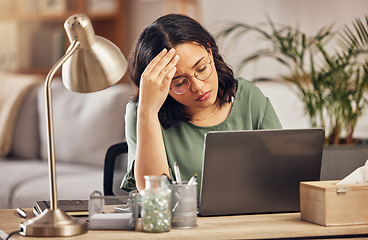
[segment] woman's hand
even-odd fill
[[[172,49],[168,52],[164,49],[149,63],[141,76],[138,108],[137,117],[137,149],[134,173],[138,190],[144,189],[145,185],[144,176],[151,175],[155,175],[170,174],[166,154],[160,123],[158,117],[158,113],[160,109],[167,97],[170,89],[170,85],[176,71],[176,65],[179,60],[179,56],[175,54],[176,50]]]
[[[147,114],[157,114],[167,97],[170,89],[170,85],[176,71],[176,65],[179,60],[179,56],[175,54],[176,50],[172,48],[169,52],[165,49],[160,52],[147,66],[145,70],[141,75],[139,99],[139,108]]]

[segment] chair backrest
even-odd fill
[[[128,147],[126,142],[121,142],[123,143],[118,143],[113,145],[109,147],[106,153],[104,165],[104,178],[103,182],[104,194],[106,196],[111,195],[109,196],[118,195],[116,196],[125,195],[129,195],[129,193],[119,188],[120,187],[122,180],[126,173],[127,169],[127,159]]]

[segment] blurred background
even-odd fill
[[[368,155],[368,144],[353,144],[335,149],[326,144],[352,143],[368,143],[368,74],[367,51],[360,53],[361,49],[351,48],[353,57],[339,61],[332,57],[339,48],[336,44],[326,46],[322,52],[331,57],[332,67],[318,68],[322,61],[307,54],[304,50],[305,45],[316,46],[319,41],[311,37],[324,27],[332,25],[334,30],[343,29],[347,26],[358,32],[362,49],[367,50],[368,37],[368,0],[0,0],[0,208],[32,207],[35,201],[48,199],[47,184],[47,145],[43,83],[49,70],[64,54],[70,44],[63,26],[67,18],[78,13],[86,14],[91,20],[96,34],[108,39],[115,43],[127,57],[143,29],[159,17],[168,13],[182,13],[195,18],[216,37],[222,55],[235,71],[235,75],[252,81],[258,78],[269,78],[277,81],[253,81],[270,100],[284,128],[289,129],[320,127],[326,129],[326,142],[321,179],[341,179],[364,163]],[[86,95],[70,92],[60,82],[54,84],[53,93],[55,128],[56,157],[58,164],[63,164],[58,175],[60,199],[87,199],[90,193],[97,189],[102,191],[103,161],[108,147],[125,139],[125,107],[133,90],[130,84],[120,84],[100,92]],[[264,36],[254,31],[237,39],[218,37],[220,32],[236,23],[265,27],[270,32],[269,18],[278,27],[288,26],[293,31],[273,32],[282,40],[273,45],[271,41],[264,41]],[[263,58],[238,70],[238,66],[243,57],[266,48],[272,57],[291,62],[291,69],[273,59]],[[355,64],[355,53],[363,58],[364,65]],[[315,61],[318,74],[310,74],[312,66]],[[361,25],[351,25],[357,19],[363,20]],[[130,82],[127,73],[121,82]],[[288,76],[290,81],[278,81]],[[301,30],[294,35],[294,28]],[[57,72],[59,80],[61,73]]]
[[[267,15],[276,23],[282,23],[297,27],[308,34],[315,34],[321,27],[333,24],[336,29],[349,24],[355,19],[364,17],[368,8],[368,0],[209,0],[0,0],[0,70],[6,70],[18,72],[46,74],[51,67],[63,54],[69,43],[63,28],[64,21],[74,13],[86,13],[91,19],[97,34],[109,39],[118,45],[127,57],[142,29],[160,16],[167,13],[181,13],[189,15],[199,21],[214,35],[220,32],[228,24],[237,21],[249,24],[266,23]],[[219,40],[220,51],[230,65],[236,66],[240,58],[262,44],[257,37],[250,36],[233,43]],[[282,70],[279,65],[265,59],[257,63],[249,65],[237,74],[250,80],[259,77],[268,77],[277,76]]]

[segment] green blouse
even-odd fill
[[[282,128],[281,124],[273,108],[271,103],[255,85],[244,79],[238,78],[239,85],[229,116],[221,123],[215,126],[205,127],[196,126],[190,122],[182,122],[165,130],[162,126],[162,132],[169,166],[172,178],[176,179],[173,169],[175,161],[179,165],[181,173],[181,177],[183,181],[189,180],[196,172],[197,176],[198,192],[201,188],[200,184],[201,182],[204,140],[204,136],[207,132],[212,131],[246,130],[267,129],[278,129]],[[127,105],[125,118],[126,126],[126,138],[128,145],[128,166],[127,173],[122,182],[121,188],[128,191],[135,189],[134,168],[134,164],[136,152],[136,134],[137,112],[138,102],[129,102]]]

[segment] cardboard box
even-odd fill
[[[368,183],[360,184],[336,185],[337,181],[318,181],[314,182],[300,182],[300,201],[301,219],[307,221],[325,226],[344,225],[368,224]]]

